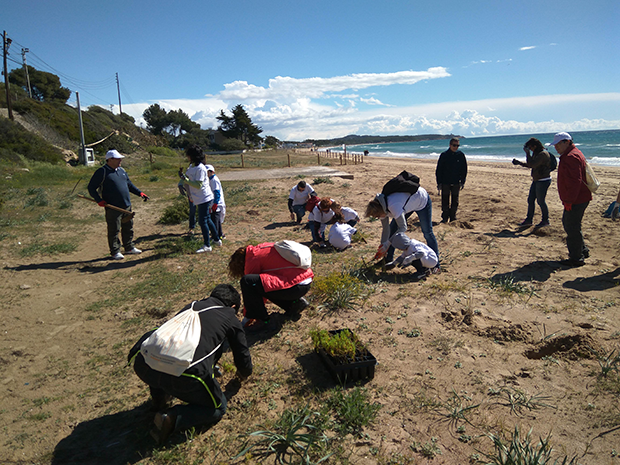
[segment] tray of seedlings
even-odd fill
[[[361,380],[374,378],[376,359],[354,333],[348,329],[340,329],[338,330],[311,330],[310,334],[316,351],[336,382],[344,384]]]

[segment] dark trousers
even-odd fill
[[[528,208],[526,221],[532,222],[533,220],[535,209],[535,201],[540,206],[543,222],[548,222],[549,218],[549,211],[546,202],[546,194],[551,183],[551,179],[544,181],[533,181],[531,185],[527,201],[528,203]]]
[[[570,259],[575,260],[583,260],[589,253],[589,248],[585,245],[582,230],[582,221],[584,214],[589,202],[578,204],[573,204],[570,211],[564,210],[562,218],[563,227],[567,235],[566,241]]]
[[[110,253],[113,255],[120,251],[121,243],[118,237],[120,231],[121,234],[122,244],[125,250],[128,251],[134,248],[133,237],[133,219],[125,222],[121,221],[125,215],[125,214],[109,208],[105,208],[105,215],[107,226],[108,241]],[[131,211],[131,206],[126,210]]]
[[[269,317],[263,298],[266,298],[279,307],[288,312],[291,308],[292,304],[305,295],[310,290],[310,284],[304,285],[299,284],[286,289],[268,292],[264,290],[259,274],[249,274],[242,277],[240,283],[245,309],[245,317],[249,319],[256,319],[266,321]]]
[[[459,204],[460,184],[442,184],[441,187],[442,215],[442,221],[452,221],[456,220],[456,214]]]
[[[189,229],[192,230],[195,228],[196,222],[196,206],[193,202],[189,202]]]
[[[222,392],[219,384],[214,377],[203,379],[204,384],[198,379],[184,375],[178,377],[154,370],[148,365],[139,353],[134,362],[134,370],[140,379],[149,386],[152,398],[155,403],[162,400],[166,394],[177,398],[187,403],[187,405],[176,405],[166,411],[177,418],[175,430],[184,430],[193,427],[206,426],[218,422],[224,414],[227,406],[225,397]]]

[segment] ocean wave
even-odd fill
[[[609,166],[620,166],[620,158],[610,157],[593,157],[588,159],[589,162],[596,165]]]

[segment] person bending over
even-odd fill
[[[215,376],[216,366],[223,352],[222,345],[226,340],[232,352],[238,378],[242,381],[252,374],[253,366],[244,331],[237,315],[241,302],[239,293],[230,284],[221,284],[215,287],[207,299],[193,302],[185,306],[179,313],[206,310],[199,313],[201,328],[200,339],[193,358],[194,365],[184,371],[179,377],[156,370],[149,365],[141,352],[142,343],[155,331],[147,332],[131,349],[128,356],[129,363],[133,362],[135,371],[139,378],[149,386],[152,402],[152,409],[157,412],[154,419],[155,429],[150,433],[160,444],[164,443],[174,431],[180,431],[195,427],[204,427],[218,422],[226,411],[226,399]],[[168,401],[173,396],[186,403],[167,408]]]

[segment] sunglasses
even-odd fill
[[[459,147],[460,145],[461,144],[457,144],[451,143],[453,144],[449,144],[454,147]]]

